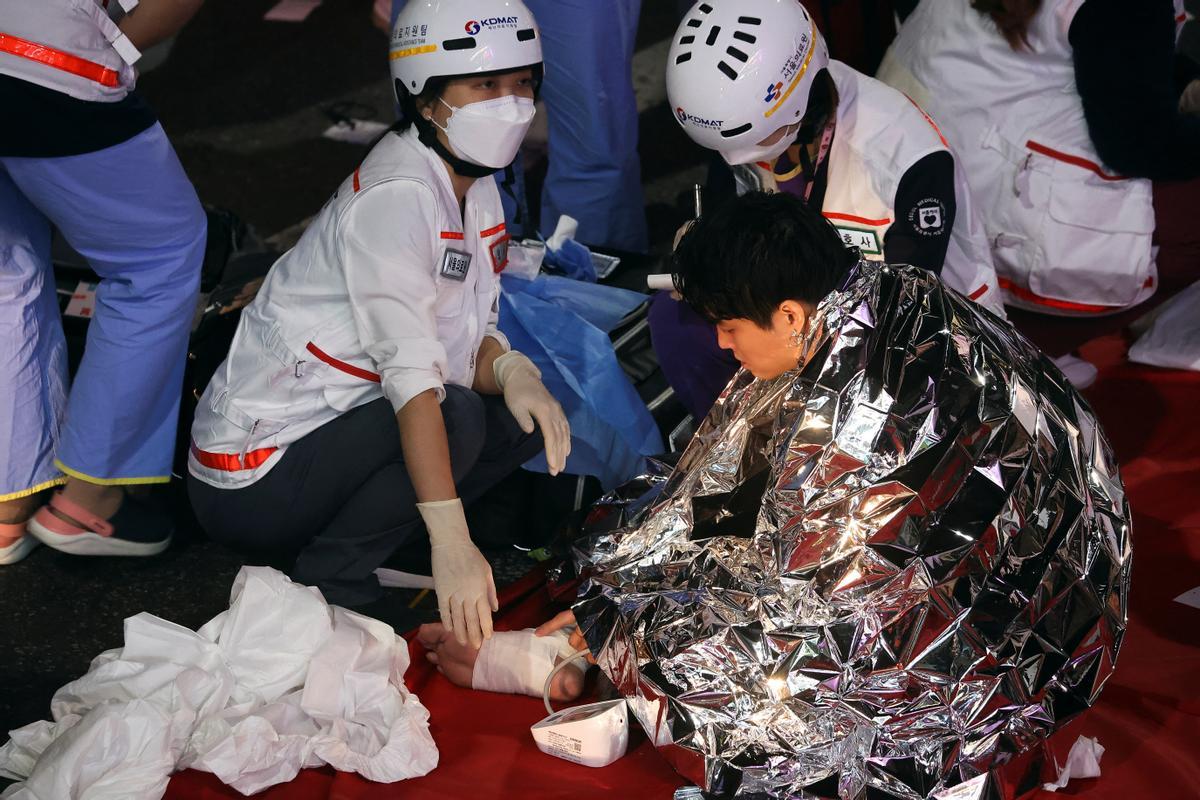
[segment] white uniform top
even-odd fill
[[[113,102],[120,100],[135,86],[136,74],[132,66],[141,55],[109,16],[98,0],[0,0],[0,73],[24,80],[88,101]],[[126,11],[136,6],[136,0],[120,0]]]
[[[508,342],[496,329],[499,291],[497,273],[505,266],[508,240],[499,195],[493,180],[476,180],[465,197],[465,214],[461,214],[445,165],[411,130],[386,136],[318,214],[295,247],[274,265],[254,302],[244,310],[231,350],[202,396],[193,425],[189,472],[217,488],[234,488],[252,483],[279,461],[286,446],[351,409],[385,396],[397,411],[421,392],[433,389],[444,397],[444,383],[470,387],[474,381],[476,353],[487,335],[508,349]]]
[[[885,235],[896,221],[895,198],[902,178],[918,161],[933,153],[951,150],[937,126],[917,105],[897,91],[833,59],[828,68],[838,92],[836,129],[827,161],[827,185],[821,213],[833,223],[848,245],[857,246],[866,259],[883,261]],[[951,151],[955,158],[955,199],[957,211],[941,274],[946,285],[1003,316],[998,284],[984,229],[973,204],[957,154]],[[762,187],[770,192],[776,188],[768,170],[755,168]]]
[[[1084,0],[1045,0],[1029,26],[1027,50],[1014,51],[987,16],[973,9],[967,0],[922,0],[903,26],[879,70],[879,78],[909,94],[939,120],[963,162],[975,201],[986,211],[983,220],[1007,303],[1050,313],[1089,314],[1110,312],[1142,301],[1155,291],[1156,273],[1151,245],[1154,222],[1150,181],[1122,178],[1101,162],[1088,133],[1081,100],[1075,85],[1072,51],[1068,38],[1071,22]]]

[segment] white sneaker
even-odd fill
[[[39,544],[38,540],[26,532],[14,539],[10,538],[11,534],[16,533],[18,528],[23,531],[24,525],[6,525],[0,525],[0,543],[5,543],[0,548],[0,565],[6,565],[13,564],[25,558]]]
[[[1071,354],[1052,359],[1053,363],[1059,368],[1076,389],[1082,390],[1087,388],[1094,383],[1098,375],[1098,369],[1092,364],[1083,359]]]

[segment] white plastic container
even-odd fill
[[[589,767],[605,767],[625,755],[628,744],[628,720],[625,700],[618,699],[565,709],[554,713],[531,727],[533,738],[542,752]]]

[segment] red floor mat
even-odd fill
[[[1143,798],[1200,798],[1200,610],[1173,602],[1173,598],[1200,584],[1200,375],[1135,366],[1124,361],[1125,344],[1113,335],[1087,345],[1083,355],[1101,367],[1101,379],[1087,392],[1119,456],[1134,515],[1134,565],[1130,623],[1117,668],[1098,705],[1055,739],[1055,750],[1061,760],[1078,734],[1096,737],[1105,748],[1100,779],[1073,782],[1057,795],[1084,796],[1092,800],[1139,800]],[[424,778],[387,786],[326,770],[308,770],[291,782],[257,796],[269,800],[348,800],[521,797],[542,800],[602,798],[670,798],[674,788],[685,784],[643,739],[627,757],[604,769],[588,769],[542,754],[535,747],[527,728],[546,713],[538,699],[467,691],[452,686],[428,666],[416,645],[407,683],[432,713],[432,732],[441,752],[440,767]],[[510,587],[500,624],[509,629],[537,624],[548,615],[548,597],[532,578]],[[174,776],[165,797],[208,800],[240,797],[209,774],[188,771]],[[1047,800],[1055,795],[1038,790],[1027,797]]]

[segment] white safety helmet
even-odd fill
[[[757,146],[779,128],[799,123],[805,114],[815,78],[829,63],[828,49],[812,18],[799,0],[702,0],[691,8],[672,40],[667,69],[667,93],[677,119],[694,142],[718,152],[731,165],[773,159],[791,142],[783,142],[771,149]]]
[[[542,63],[541,34],[532,13],[520,0],[410,0],[398,16],[392,32],[390,48],[390,66],[399,99],[401,86],[408,93],[416,95],[422,92],[430,78],[503,71],[536,66]]]

